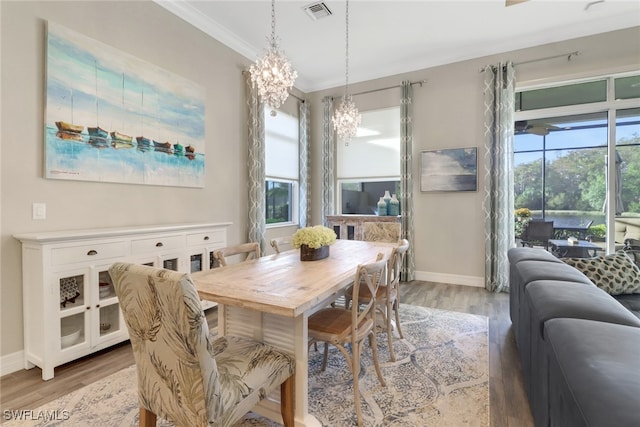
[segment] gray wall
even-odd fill
[[[245,89],[241,72],[250,62],[150,1],[112,2],[22,2],[0,1],[2,94],[0,155],[1,169],[0,248],[1,252],[0,357],[22,351],[22,308],[20,244],[12,235],[26,232],[193,222],[233,222],[228,235],[231,244],[246,240],[247,185]],[[43,140],[46,21],[53,21],[194,81],[206,89],[206,184],[202,189],[47,180],[43,178]],[[635,29],[592,37],[418,71],[350,86],[354,92],[400,84],[403,79],[429,81],[422,88],[414,87],[414,171],[418,174],[420,150],[445,147],[482,146],[482,76],[478,69],[501,58],[523,61],[575,50],[584,52],[571,62],[556,60],[524,65],[517,68],[519,80],[530,82],[597,75],[601,73],[639,69],[639,30]],[[484,274],[483,220],[481,214],[483,192],[463,193],[421,194],[416,181],[415,194],[416,235],[416,266],[420,277],[459,283],[476,284]],[[312,224],[320,223],[321,173],[322,96],[342,94],[342,87],[310,94],[312,117]],[[355,101],[361,110],[398,105],[399,88],[356,97]],[[47,220],[31,220],[31,207],[34,202],[47,203]],[[290,227],[270,231],[269,236],[294,232]],[[485,154],[480,147],[479,160]],[[480,173],[480,189],[484,179]],[[292,103],[287,109],[295,111]]]

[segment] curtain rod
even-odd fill
[[[299,97],[293,93],[292,92],[288,92],[290,96],[291,96],[302,102],[305,102],[305,99]]]
[[[351,96],[354,96],[367,94],[387,90],[397,88],[401,88],[403,85],[396,85],[388,87],[370,90],[351,94]],[[409,83],[413,86],[414,85],[420,85],[421,88],[427,82],[426,78],[422,80]],[[305,102],[305,99],[299,97],[290,91],[289,94],[301,102]],[[248,72],[244,69],[242,72],[244,74]]]
[[[384,88],[374,89],[366,91],[351,94],[351,96],[354,96],[367,94],[396,88],[400,88],[403,86],[401,85],[395,85],[393,86],[386,87]],[[409,83],[413,86],[414,85],[420,85],[421,88],[427,81],[428,80],[424,79],[422,80]]]
[[[574,56],[578,56],[580,54],[580,50],[567,53],[561,54],[540,58],[514,63],[514,66],[516,66],[536,62],[544,61],[564,57],[566,57],[567,61],[571,61]],[[479,72],[483,72],[493,66],[489,65],[480,69]]]

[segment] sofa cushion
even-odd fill
[[[529,340],[522,340],[522,345],[519,349],[525,383],[529,397],[531,410],[536,426],[549,425],[548,403],[548,366],[546,355],[548,344],[543,341],[544,331],[549,320],[556,318],[573,318],[594,320],[625,325],[640,328],[640,320],[630,312],[626,310],[610,295],[595,286],[585,286],[579,283],[552,281],[533,281],[526,287],[526,295],[529,306],[530,329],[528,334]],[[633,295],[640,298],[640,295]]]
[[[582,319],[550,319],[545,328],[545,339],[549,344],[549,402],[550,418],[556,426],[640,426],[640,411],[638,407],[640,392],[640,371],[637,367],[640,350],[640,328]]]
[[[615,299],[633,314],[640,319],[640,294],[623,294],[619,295],[613,296],[614,300]]]
[[[532,260],[525,260],[518,262],[517,267],[523,282],[525,285],[533,281],[540,280],[554,280],[576,282],[594,286],[593,283],[581,272],[571,268],[563,263],[543,262]]]
[[[547,251],[539,248],[533,248],[523,247],[521,248],[513,248],[508,251],[508,256],[509,260],[512,265],[524,260],[534,260],[552,262],[556,263],[561,261],[556,257]]]
[[[563,258],[562,260],[584,274],[597,286],[612,295],[640,293],[640,268],[628,257],[624,251],[619,251],[614,254],[601,256],[593,258]]]

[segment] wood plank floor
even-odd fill
[[[509,294],[495,294],[479,288],[415,281],[401,286],[402,301],[412,304],[448,310],[489,316],[490,358],[490,410],[492,427],[526,427],[533,426],[529,405],[524,388],[519,360],[509,317]],[[45,382],[41,380],[41,372],[39,368],[13,373],[0,378],[0,410],[32,409],[107,376],[134,363],[132,351],[128,342],[56,368],[54,379]],[[207,312],[210,327],[216,326],[216,309],[212,309]]]

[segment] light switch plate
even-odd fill
[[[32,212],[32,216],[33,220],[42,220],[46,219],[46,204],[44,203],[33,203]]]

